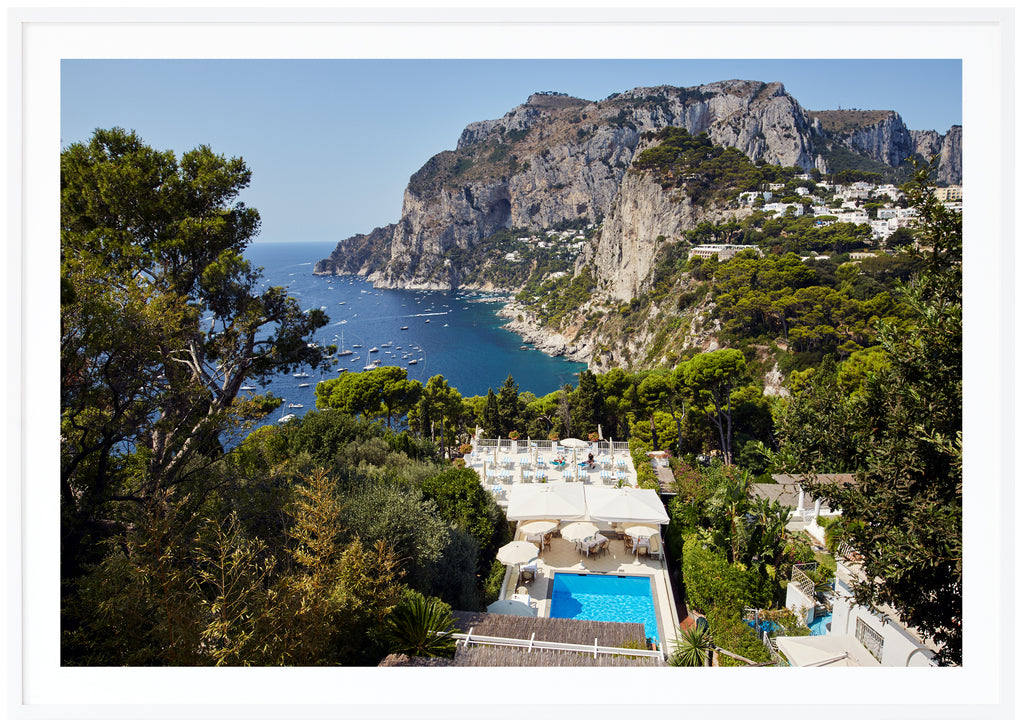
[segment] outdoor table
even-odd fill
[[[587,554],[590,555],[595,549],[599,547],[608,540],[605,536],[598,534],[595,536],[587,540],[583,541],[583,545],[585,546]]]
[[[633,553],[636,554],[641,546],[649,550],[649,537],[641,537],[634,539]]]

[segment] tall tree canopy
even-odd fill
[[[739,350],[726,348],[697,355],[686,364],[681,376],[689,390],[694,404],[704,410],[709,421],[716,425],[719,432],[723,456],[727,465],[732,462],[733,418],[731,396],[746,368],[745,358]]]
[[[837,440],[843,445],[841,456],[857,470],[855,486],[806,483],[804,489],[840,508],[852,527],[847,528],[849,542],[863,557],[863,577],[855,586],[855,596],[860,604],[890,603],[907,623],[933,639],[941,648],[937,658],[944,663],[960,663],[962,643],[962,298],[961,275],[962,244],[961,215],[944,208],[934,197],[925,169],[904,189],[918,210],[921,219],[917,234],[925,270],[902,289],[902,302],[916,313],[914,322],[903,330],[882,324],[879,337],[886,364],[865,374],[859,388],[848,399],[839,394],[842,385],[834,369],[828,368],[783,410],[776,427],[795,471],[814,472],[835,463],[820,458],[820,433],[849,431]]]
[[[241,253],[260,228],[257,212],[234,200],[250,181],[250,171],[240,158],[227,159],[203,145],[176,158],[172,152],[153,150],[132,131],[98,129],[89,142],[72,144],[61,154],[61,438],[62,565],[65,576],[78,570],[86,544],[114,531],[124,516],[113,511],[119,505],[151,505],[160,493],[172,491],[221,449],[220,435],[230,428],[262,418],[277,404],[272,398],[238,399],[240,388],[249,377],[268,384],[272,373],[323,362],[323,351],[309,344],[310,335],[328,321],[322,311],[303,312],[281,287],[266,287]]]

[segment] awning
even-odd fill
[[[651,524],[669,524],[669,516],[657,492],[653,490],[634,488],[616,488],[585,486],[586,507],[590,518],[594,520],[617,522],[627,522]]]
[[[519,484],[509,490],[509,502],[506,516],[509,521],[536,520],[579,520],[586,518],[586,503],[583,484],[543,484],[539,485]]]
[[[845,634],[795,637],[779,637],[774,641],[793,667],[808,667],[825,666],[830,667],[881,666],[878,662],[862,644],[853,637]]]

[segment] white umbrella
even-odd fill
[[[518,616],[536,617],[537,613],[533,608],[523,601],[514,599],[504,599],[492,603],[486,607],[487,613]]]
[[[586,517],[586,504],[583,486],[578,484],[567,484],[555,486],[550,484],[517,484],[510,492],[506,516],[509,521],[552,520],[577,520]]]
[[[554,521],[540,520],[523,523],[519,528],[522,532],[528,535],[543,535],[557,528],[558,523]]]
[[[484,459],[483,464],[481,479],[482,481],[486,481],[487,475],[487,461],[488,460]]]
[[[601,521],[628,522],[640,524],[668,524],[669,518],[657,492],[649,489],[594,487],[587,486],[585,490],[586,506],[590,518]]]
[[[560,444],[565,447],[574,448],[580,448],[587,447],[588,443],[576,438],[567,438],[560,441]]]
[[[629,535],[636,538],[649,538],[659,533],[659,529],[648,525],[638,524],[633,524],[625,529],[624,532]]]
[[[517,565],[525,563],[538,556],[539,550],[535,544],[524,541],[513,541],[500,548],[497,552],[497,559],[502,563],[506,565]]]
[[[585,540],[595,535],[599,532],[599,528],[593,523],[588,521],[578,521],[569,524],[561,529],[562,537],[567,540],[575,542]]]

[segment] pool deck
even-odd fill
[[[605,532],[607,536],[612,537],[607,553],[594,557],[587,557],[578,552],[574,543],[557,537],[551,539],[549,546],[539,554],[537,574],[533,582],[523,585],[537,611],[538,617],[549,617],[554,574],[558,572],[608,574],[650,577],[655,611],[661,638],[660,648],[667,658],[679,630],[679,620],[666,567],[663,560],[635,556],[625,548],[623,540],[614,537],[613,532]],[[505,586],[502,597],[511,597],[516,591],[519,568],[511,567],[507,570]]]

